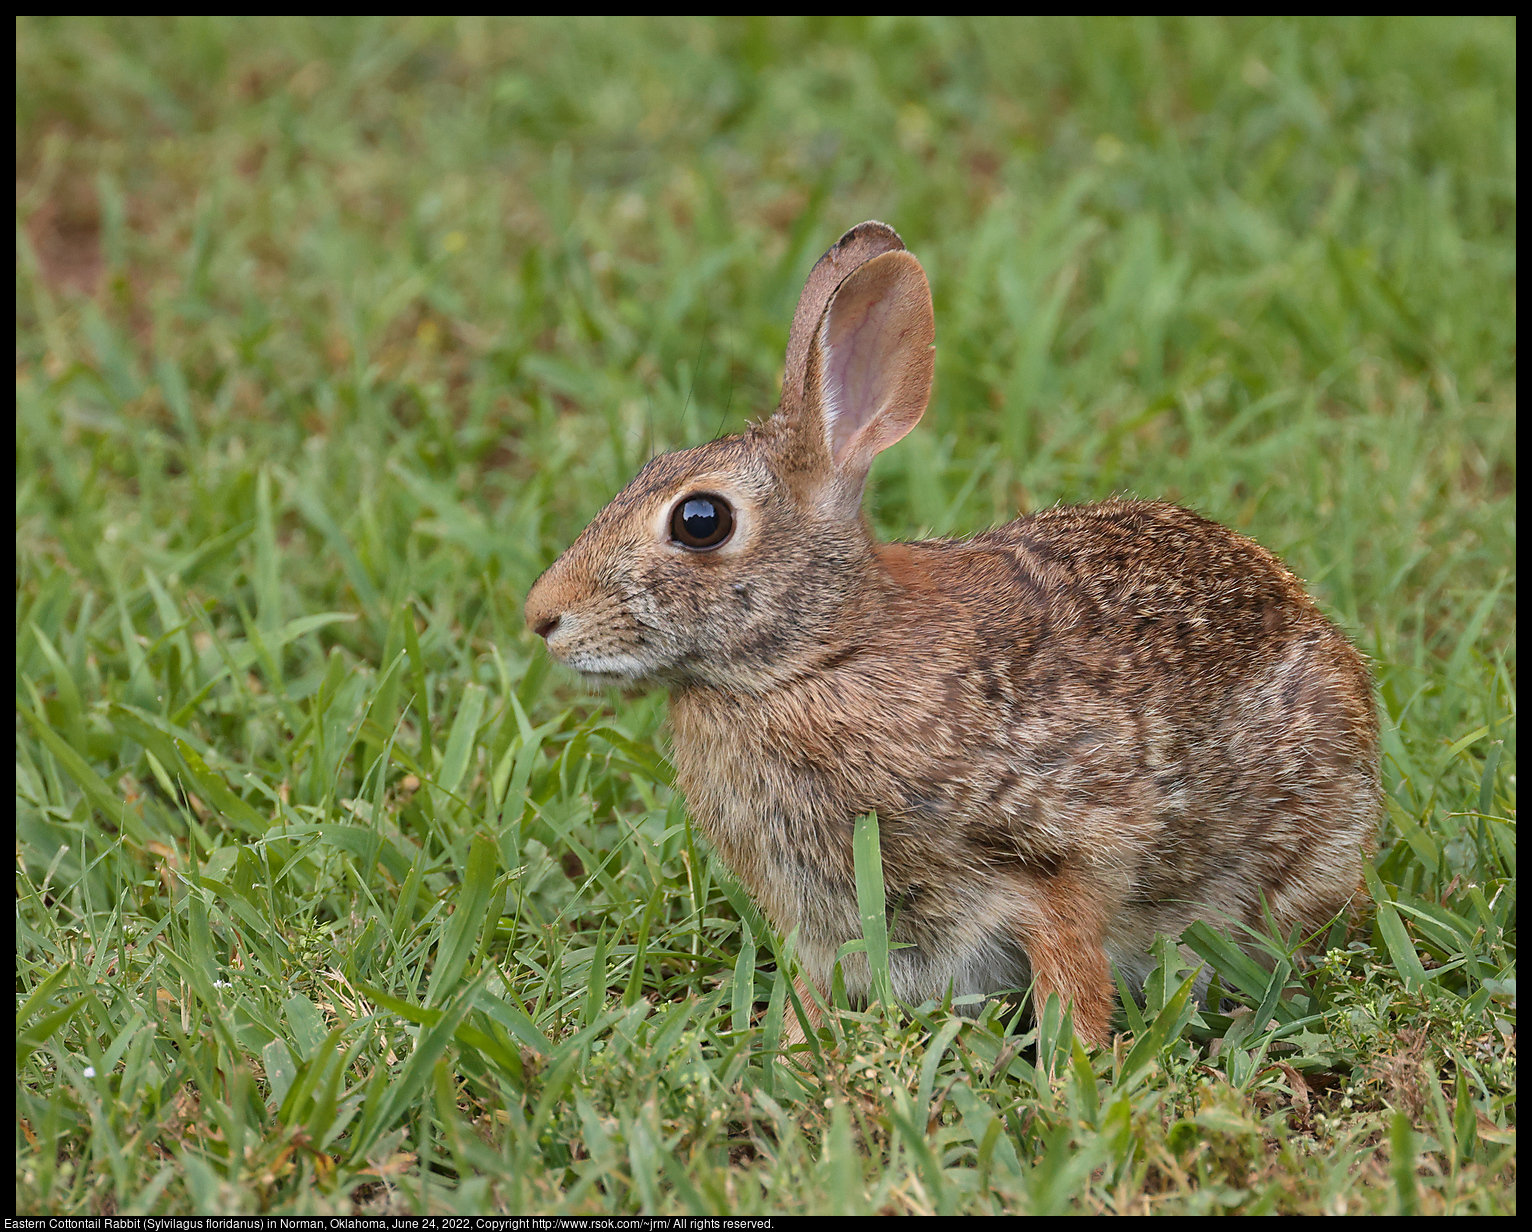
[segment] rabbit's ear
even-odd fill
[[[851,228],[816,262],[807,279],[793,318],[787,347],[781,399],[781,413],[789,419],[801,415],[810,347],[830,299],[847,277],[866,261],[890,251],[903,250],[904,246],[896,232],[884,223],[870,220]]]
[[[913,255],[903,250],[885,253],[861,264],[834,292],[810,348],[805,386],[805,422],[819,420],[838,488],[857,505],[874,456],[906,435],[922,417],[931,393],[934,362],[934,320],[929,288],[922,267]]]

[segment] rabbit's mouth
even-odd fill
[[[597,689],[612,687],[631,687],[644,684],[653,678],[653,668],[632,656],[621,654],[590,654],[576,653],[563,660],[565,665],[578,672],[588,686]]]
[[[645,679],[641,675],[624,673],[581,670],[579,673],[586,685],[593,689],[604,689],[610,687],[619,687],[635,685]]]

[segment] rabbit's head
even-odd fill
[[[526,601],[526,619],[555,656],[594,684],[634,685],[707,683],[747,691],[763,690],[812,666],[838,613],[854,602],[872,558],[873,542],[861,513],[863,489],[874,456],[912,430],[926,407],[932,383],[934,324],[929,289],[921,266],[886,225],[870,221],[851,230],[814,266],[796,311],[789,340],[780,409],[769,420],[741,434],[656,458],[596,517],[575,542],[535,583]]]

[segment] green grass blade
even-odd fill
[[[71,963],[65,962],[62,966],[48,975],[33,991],[17,1011],[16,1024],[18,1031],[42,1006],[68,977],[73,968]]]
[[[751,1016],[755,999],[756,943],[747,923],[742,928],[742,938],[739,952],[734,969],[731,996],[731,1018],[733,1030],[740,1033],[747,1032],[751,1025]]]
[[[889,967],[889,942],[885,909],[884,882],[876,813],[867,813],[856,820],[853,833],[853,852],[858,911],[866,949],[871,1000],[891,1010],[895,1004]]]
[[[484,836],[475,835],[471,846],[466,873],[458,898],[457,907],[445,928],[425,1000],[426,1005],[440,1004],[457,984],[478,943],[480,929],[485,926],[485,918],[493,885],[496,862],[496,845]]]
[[[1408,987],[1419,988],[1426,980],[1426,974],[1415,948],[1389,894],[1370,863],[1364,863],[1364,878],[1376,906],[1376,924],[1386,951]]]
[[[1145,1070],[1167,1044],[1178,1038],[1190,1019],[1189,1002],[1198,973],[1194,971],[1188,975],[1155,1018],[1144,1035],[1136,1041],[1123,1062],[1115,1083],[1117,1090],[1129,1090],[1145,1076]]]
[[[380,1134],[413,1107],[425,1089],[437,1061],[443,1057],[463,1019],[470,1010],[472,1001],[487,979],[487,973],[481,973],[477,979],[463,989],[445,1006],[439,1020],[421,1032],[414,1049],[393,1081],[385,1084],[376,1092],[369,1092],[361,1121],[349,1144],[348,1157],[354,1161],[364,1159]]]
[[[445,748],[442,767],[437,781],[442,790],[449,794],[456,793],[466,771],[485,705],[487,691],[482,685],[470,684],[465,687]]]

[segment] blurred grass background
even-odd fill
[[[18,1206],[31,1211],[364,1210],[1490,1210],[1513,1202],[1514,1083],[1515,22],[1507,19],[574,21],[21,19],[17,26]],[[916,1029],[870,1016],[806,1077],[787,1076],[761,1053],[781,1037],[784,955],[695,844],[663,763],[663,699],[589,698],[549,667],[518,615],[528,585],[650,454],[734,430],[774,409],[788,322],[807,267],[847,226],[870,216],[892,223],[929,271],[938,327],[936,397],[912,440],[878,459],[870,500],[884,535],[962,534],[1052,503],[1123,493],[1179,500],[1258,539],[1286,559],[1377,665],[1390,813],[1369,940],[1297,981],[1313,1022],[1218,974],[1307,1043],[1214,1048],[1232,1029],[1175,1003],[1168,974],[1153,1072],[1081,1055],[1068,1099],[1047,1075],[1047,1032],[1018,1054],[999,1017]]]

